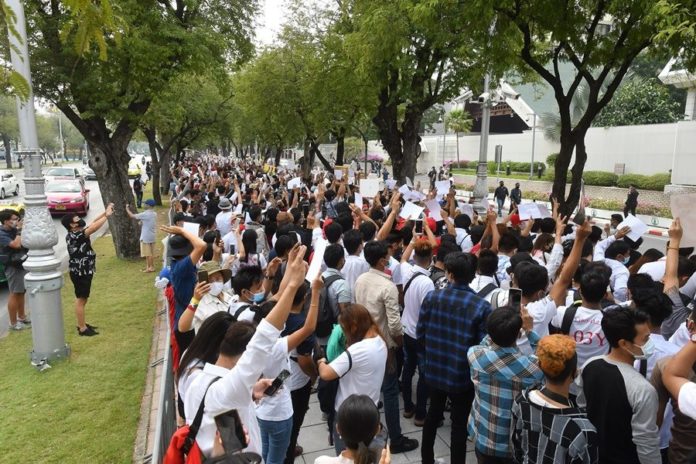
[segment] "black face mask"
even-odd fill
[[[79,221],[77,223],[78,227],[83,228],[85,227],[86,223],[83,219],[79,219]]]

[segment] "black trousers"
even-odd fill
[[[302,388],[292,391],[291,395],[293,410],[293,426],[289,446],[286,453],[285,464],[293,464],[295,460],[295,449],[300,431],[308,408],[311,392],[312,382],[308,380],[308,383]]]
[[[626,204],[624,210],[624,217],[625,217],[630,213],[635,216],[636,214],[636,209],[637,205],[630,205]]]
[[[474,398],[474,388],[471,384],[464,392],[451,393],[428,386],[430,402],[426,417],[422,435],[421,454],[422,464],[434,464],[434,445],[438,425],[443,416],[447,399],[451,400],[451,412],[450,416],[452,421],[451,434],[451,463],[466,463],[467,441],[467,422]]]

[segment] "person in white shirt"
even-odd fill
[[[477,272],[475,277],[469,287],[480,296],[490,303],[500,286],[500,282],[496,274],[498,266],[498,255],[492,251],[487,249],[480,252],[477,263]]]
[[[386,459],[387,450],[383,446],[379,450],[379,444],[373,442],[376,436],[380,431],[380,416],[379,411],[369,396],[355,394],[348,397],[342,404],[337,413],[337,420],[336,429],[344,441],[346,448],[337,457],[321,456],[315,459],[314,464],[342,464],[365,463],[374,463],[384,454]]]
[[[426,295],[435,289],[434,284],[430,277],[429,268],[432,262],[433,248],[428,240],[420,239],[415,235],[404,252],[401,261],[401,272],[404,282],[404,309],[401,319],[404,334],[403,343],[404,362],[401,381],[404,406],[403,417],[408,418],[414,417],[415,426],[423,426],[425,422],[427,399],[427,386],[424,379],[424,361],[419,353],[420,349],[416,337],[416,331],[421,305]],[[417,366],[419,374],[416,390],[416,403],[414,404],[412,398],[412,379]],[[408,261],[413,251],[415,264],[411,265]]]
[[[626,266],[630,259],[630,248],[629,244],[620,239],[630,232],[630,227],[624,227],[615,234],[600,242],[596,245],[593,258],[593,261],[604,261],[611,268],[612,274],[610,280],[610,286],[616,302],[620,303],[627,300],[627,281],[630,274]]]
[[[562,329],[567,311],[575,311],[566,335],[572,337],[576,343],[576,350],[579,366],[583,366],[588,359],[597,356],[606,355],[609,351],[609,345],[603,332],[601,323],[603,317],[601,302],[605,296],[611,270],[602,262],[593,262],[585,265],[580,281],[580,293],[582,301],[580,305],[575,305],[559,307],[551,322],[552,326]]]
[[[339,317],[339,322],[346,338],[346,350],[329,364],[322,358],[317,361],[319,376],[326,381],[340,379],[334,406],[334,411],[338,411],[345,400],[353,394],[367,395],[376,406],[379,401],[382,382],[385,372],[387,360],[387,345],[381,335],[378,327],[368,311],[364,306],[354,304],[347,308]],[[334,443],[335,448],[338,454],[344,449],[344,445],[338,433],[333,430],[334,436]]]
[[[301,246],[294,249],[279,292],[280,296],[275,306],[256,328],[251,324],[243,322],[233,323],[228,330],[220,347],[220,353],[215,364],[206,364],[201,375],[191,382],[184,400],[187,423],[191,423],[200,405],[204,402],[204,413],[196,441],[204,457],[211,457],[216,431],[214,417],[236,408],[249,434],[249,442],[245,451],[261,454],[261,444],[259,427],[254,413],[253,400],[263,400],[263,391],[272,384],[272,379],[259,380],[271,352],[287,319],[297,289],[303,284],[306,272],[303,258],[307,247]]]
[[[261,434],[263,460],[267,464],[283,464],[290,441],[293,425],[293,408],[290,388],[283,386],[276,394],[263,400],[256,408],[256,416],[258,420]],[[290,371],[290,364],[289,353],[296,349],[303,341],[313,333],[316,326],[320,293],[324,283],[318,278],[312,282],[311,300],[304,325],[298,330],[287,336],[279,338],[273,347],[262,376],[268,378],[275,378],[284,370]],[[300,285],[295,294],[292,305],[294,311],[300,310],[304,305],[308,285]]]
[[[218,207],[220,211],[216,216],[215,220],[217,228],[220,232],[221,236],[227,235],[232,229],[232,221],[235,216],[232,210],[232,205],[229,199],[225,197],[219,199]]]
[[[361,255],[363,247],[361,233],[357,229],[352,229],[343,233],[343,245],[348,254],[341,270],[349,289],[353,289],[359,276],[369,271],[370,267],[366,260]],[[354,292],[351,292],[351,302],[355,303],[355,297]]]

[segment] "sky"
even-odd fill
[[[268,45],[272,44],[277,35],[280,31],[288,14],[287,0],[263,0],[258,22],[258,26],[256,30],[256,40],[258,45]]]

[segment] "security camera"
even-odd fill
[[[478,101],[479,103],[483,103],[489,101],[491,97],[489,92],[484,92],[478,97]]]
[[[508,91],[504,89],[501,89],[502,96],[506,99],[511,99],[516,100],[520,98],[520,93]]]

